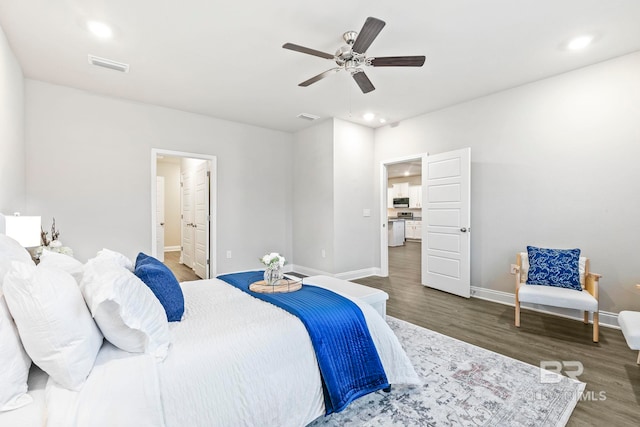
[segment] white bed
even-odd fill
[[[43,392],[46,375],[32,368],[30,383],[39,384],[35,389],[29,388],[35,402],[14,411],[0,413],[0,426],[42,426],[42,419],[49,426],[136,426],[195,427],[256,425],[303,426],[325,413],[320,375],[315,355],[306,329],[298,318],[270,304],[261,301],[217,279],[181,283],[185,299],[185,314],[182,321],[170,323],[171,346],[164,362],[159,363],[150,355],[125,353],[105,341],[86,383],[79,392],[68,391],[49,380]],[[352,298],[363,312],[390,384],[418,384],[420,380],[392,331],[370,305]]]

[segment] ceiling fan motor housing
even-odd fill
[[[347,69],[359,66],[365,62],[365,55],[358,53],[354,52],[349,44],[341,47],[336,51],[335,56],[335,61],[338,66],[343,66]]]

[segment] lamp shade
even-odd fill
[[[0,215],[0,232],[2,232],[2,226],[4,222],[4,234],[19,242],[24,247],[34,247],[40,245],[41,221],[41,216],[8,216]]]

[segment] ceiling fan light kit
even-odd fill
[[[392,66],[421,67],[425,61],[425,56],[417,56],[373,57],[367,57],[366,52],[385,25],[385,21],[370,16],[365,22],[360,32],[348,31],[343,34],[343,39],[347,44],[339,48],[334,55],[291,43],[284,43],[283,48],[335,61],[338,66],[323,72],[299,84],[302,87],[306,87],[336,72],[343,70],[349,72],[363,93],[368,93],[376,89],[365,73],[362,67],[369,66],[377,67],[381,66],[386,67]]]

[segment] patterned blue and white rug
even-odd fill
[[[343,412],[315,420],[310,426],[523,426],[565,426],[585,387],[584,383],[558,375],[557,382],[549,382],[549,375],[556,375],[545,372],[543,383],[540,368],[449,337],[395,318],[387,316],[387,321],[398,337],[424,384],[418,387],[394,386],[390,394],[380,391],[364,397],[354,402]]]

